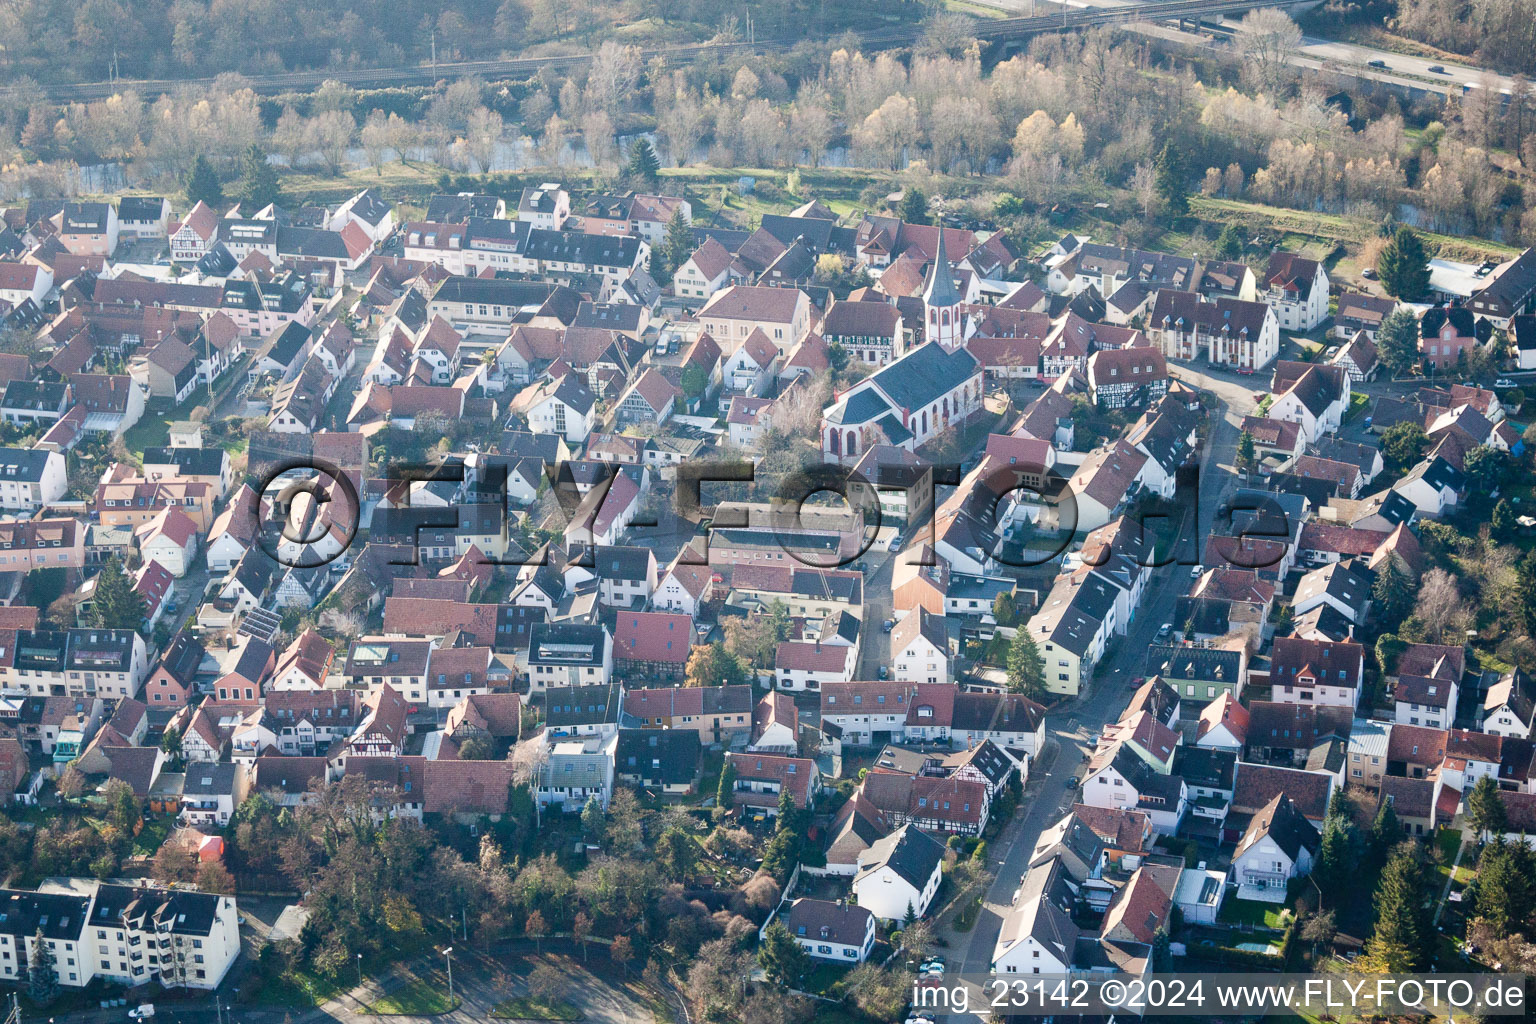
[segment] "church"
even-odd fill
[[[923,294],[925,343],[834,397],[834,403],[824,410],[821,426],[824,463],[854,465],[871,445],[886,444],[912,452],[953,425],[958,427],[983,408],[983,368],[965,348],[969,321],[945,251],[942,230]]]

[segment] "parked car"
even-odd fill
[[[151,1003],[145,1003],[127,1012],[130,1019],[139,1020],[151,1018],[155,1015],[155,1006]]]
[[[1377,278],[1377,273],[1375,269],[1370,267],[1366,267],[1361,270],[1361,277],[1368,280],[1373,280]]]
[[[1068,779],[1067,785],[1069,789],[1076,789],[1080,784],[1080,780],[1075,776]]]
[[[892,535],[888,542],[887,547],[889,551],[895,551],[899,549],[903,541],[902,533],[899,531]]]
[[[1499,389],[1513,389],[1519,386],[1515,380],[1501,377],[1496,380],[1494,386]]]
[[[1203,565],[1197,564],[1192,567],[1190,575],[1191,579],[1197,579],[1204,573]]]
[[[878,678],[883,681],[889,678],[889,667],[885,665],[880,665],[878,671]]]
[[[1172,623],[1163,623],[1156,636],[1157,641],[1164,641],[1170,637],[1172,633],[1173,627]]]
[[[882,631],[888,633],[892,632],[895,623],[894,619],[887,618],[882,623]]]

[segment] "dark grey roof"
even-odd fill
[[[1181,645],[1153,645],[1148,648],[1146,668],[1149,675],[1159,675],[1175,683],[1181,680],[1219,681],[1237,686],[1240,682],[1241,651],[1185,646]],[[1175,623],[1177,629],[1181,624]]]
[[[638,777],[644,785],[682,785],[692,782],[698,773],[701,755],[701,741],[698,732],[692,729],[620,729],[616,754],[616,770],[621,776]]]
[[[533,626],[529,649],[529,659],[531,663],[570,665],[590,665],[602,663],[605,644],[605,632],[602,626],[572,623],[540,623]]]
[[[141,222],[158,220],[164,212],[165,198],[160,196],[125,196],[120,199],[118,206],[118,214],[120,222]]]
[[[234,795],[238,766],[231,763],[211,763],[201,762],[188,765],[183,791],[184,796],[209,796]]]
[[[145,449],[142,460],[144,464],[175,464],[183,475],[216,476],[222,473],[227,463],[227,453],[221,448],[158,447]]]
[[[635,264],[640,239],[633,236],[609,236],[535,228],[529,231],[523,255],[535,260],[582,264],[589,266],[612,266],[627,268]]]
[[[432,223],[461,222],[471,217],[494,218],[498,207],[499,199],[493,194],[438,194],[430,197],[427,206],[425,220]]]
[[[544,282],[523,281],[500,277],[490,278],[456,276],[443,279],[432,296],[433,301],[462,303],[491,304],[514,308],[539,306],[547,300],[555,290],[555,286]]]
[[[82,922],[87,918],[90,902],[90,897],[58,893],[46,893],[0,888],[0,933],[11,935],[19,942],[41,931],[45,938],[74,941],[80,939]]]
[[[551,686],[545,693],[546,722],[552,728],[617,722],[620,710],[618,682],[583,686]]]
[[[860,858],[860,875],[867,875],[887,865],[900,877],[921,892],[944,856],[944,847],[940,842],[911,824],[907,824],[889,835],[872,843],[866,854]]]

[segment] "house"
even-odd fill
[[[119,201],[117,210],[119,227],[119,237],[139,241],[162,241],[167,239],[172,209],[169,199],[159,196],[124,196]]]
[[[699,732],[687,729],[620,729],[615,754],[617,775],[623,781],[668,795],[686,795],[694,792],[700,771],[702,748]]]
[[[1419,352],[1426,367],[1441,372],[1454,368],[1468,357],[1479,345],[1472,310],[1466,307],[1447,305],[1430,307],[1421,315],[1419,323]]]
[[[672,285],[673,293],[680,298],[707,301],[732,282],[734,259],[733,254],[715,238],[709,236],[674,272]]]
[[[754,706],[750,739],[746,749],[751,752],[761,752],[792,755],[799,752],[799,738],[800,732],[799,713],[793,699],[785,694],[769,693]]]
[[[168,225],[171,260],[176,263],[195,263],[204,257],[218,241],[220,229],[220,218],[217,212],[200,200],[181,222]]]
[[[813,958],[841,963],[862,963],[872,951],[876,932],[874,915],[863,906],[849,904],[841,900],[831,901],[802,897],[794,900],[783,919],[791,937]]]
[[[828,682],[821,687],[821,720],[823,728],[836,725],[845,746],[877,747],[903,737],[913,689],[910,683],[902,681]],[[906,679],[898,673],[898,679]]]
[[[85,538],[87,531],[84,523],[71,518],[0,521],[0,572],[25,572],[33,569],[52,568],[80,569],[86,565]]]
[[[192,518],[175,506],[168,506],[148,522],[136,528],[134,532],[142,556],[145,560],[158,562],[177,579],[183,577],[190,569],[198,547],[199,534],[197,524]]]
[[[1229,692],[1224,692],[1202,710],[1199,716],[1195,744],[1199,747],[1218,750],[1240,751],[1246,746],[1250,723],[1250,712]]]
[[[1394,705],[1394,723],[1435,728],[1450,728],[1456,715],[1459,687],[1457,678],[1448,679],[1431,676],[1400,674],[1392,690]]]
[[[695,316],[703,330],[713,338],[728,359],[754,331],[760,331],[781,354],[796,345],[808,330],[810,317],[810,298],[798,288],[781,288],[735,285],[713,294]]]
[[[46,891],[0,890],[0,897],[11,910],[0,924],[0,979],[24,984],[28,962],[36,962],[38,941],[46,942],[55,962],[58,985],[75,990],[96,981],[127,987],[157,982],[166,988],[217,989],[241,950],[235,898],[192,890],[106,884],[88,879],[67,879]],[[127,950],[155,949],[154,959],[134,961]]]
[[[67,488],[65,457],[61,452],[34,448],[8,448],[0,448],[0,507],[11,510],[34,511],[44,505],[57,501],[63,497]]]
[[[1077,959],[1080,931],[1073,918],[1076,901],[1074,892],[1066,883],[1060,860],[1053,859],[1029,870],[1022,879],[1018,898],[1005,913],[992,955],[991,971],[997,974],[1032,974],[1065,975],[1072,970]]]
[[[1516,668],[1502,676],[1486,691],[1483,709],[1483,717],[1480,727],[1483,732],[1503,737],[1529,739],[1536,728],[1536,680],[1521,669]]]
[[[1455,815],[1456,803],[1451,803],[1444,814],[1439,806],[1442,792],[1457,793],[1440,778],[1407,778],[1395,776],[1382,777],[1377,804],[1378,811],[1383,805],[1390,805],[1404,833],[1410,836],[1433,836],[1438,824],[1447,824]]]
[[[1159,400],[1167,391],[1169,379],[1165,357],[1159,349],[1148,347],[1118,349],[1100,349],[1088,357],[1087,374],[1090,397],[1099,407],[1117,409],[1145,406]]]
[[[1149,678],[1156,676],[1173,689],[1181,700],[1202,706],[1224,694],[1239,697],[1246,682],[1248,660],[1246,642],[1240,637],[1199,646],[1153,644],[1148,650],[1146,668]]]
[[[1482,286],[1471,294],[1470,307],[1477,315],[1487,318],[1497,326],[1507,326],[1515,315],[1536,312],[1536,250],[1528,248],[1515,258],[1496,267]]]
[[[559,806],[561,810],[574,812],[594,799],[605,810],[613,792],[618,733],[614,732],[604,735],[590,735],[557,739],[550,736],[548,757],[541,768],[536,797],[541,806]]]
[[[787,640],[778,642],[775,652],[775,678],[777,687],[782,690],[817,691],[825,684],[837,681],[850,682],[858,663],[858,646],[826,645],[816,641],[808,642]]]
[[[186,705],[193,691],[196,676],[205,654],[204,646],[189,632],[177,632],[154,669],[146,679],[142,693],[142,701],[149,707],[178,709]]]
[[[1276,637],[1272,648],[1270,681],[1274,700],[1281,702],[1333,705],[1351,707],[1358,706],[1364,667],[1363,646],[1350,642],[1315,641],[1294,637]]]
[[[1277,250],[1272,255],[1263,276],[1263,298],[1276,312],[1282,329],[1300,333],[1316,328],[1329,314],[1329,279],[1321,262]]]
[[[83,256],[112,256],[117,248],[120,232],[117,208],[106,202],[71,202],[64,203],[61,211],[54,220],[58,228],[56,237],[68,253]]]
[[[622,703],[622,686],[616,682],[603,684],[571,685],[550,687],[545,694],[545,717],[548,735],[552,737],[575,736],[609,736],[617,733]]]
[[[1293,612],[1296,617],[1304,616],[1315,608],[1326,607],[1345,618],[1351,625],[1360,626],[1364,624],[1370,606],[1375,574],[1354,559],[1332,562],[1306,573],[1297,584],[1292,603]]]
[[[863,797],[893,825],[911,823],[926,831],[980,836],[988,820],[993,788],[986,782],[958,775],[912,774],[881,769],[866,774],[861,789]]]
[[[752,686],[745,684],[679,688],[626,689],[623,706],[625,714],[636,721],[643,729],[690,730],[697,732],[702,743],[717,744],[724,742],[737,733],[750,733],[754,723]]]
[[[672,416],[677,401],[682,393],[653,368],[646,368],[621,396],[618,402],[616,414],[617,422],[624,425],[639,424],[654,426],[662,424]]]
[[[613,639],[615,666],[629,678],[677,683],[683,680],[691,647],[694,623],[688,615],[659,611],[645,612],[621,611],[617,619]]]
[[[1128,746],[1123,745],[1101,768],[1087,774],[1083,780],[1081,801],[1092,807],[1140,810],[1148,814],[1156,831],[1163,834],[1175,834],[1187,808],[1188,796],[1186,784],[1180,776],[1158,773]]]
[[[852,890],[859,905],[882,921],[904,922],[910,917],[921,918],[925,916],[940,885],[945,851],[941,843],[913,824],[905,824],[874,842],[859,855]]]
[[[803,810],[814,807],[822,786],[820,771],[814,761],[804,758],[765,754],[728,752],[725,756],[726,763],[732,770],[734,777],[731,801],[742,817],[772,818],[777,815],[781,793],[788,791],[796,807]]]
[[[903,333],[902,315],[897,306],[885,301],[833,301],[821,323],[821,334],[828,345],[839,345],[853,361],[867,365],[880,366],[888,364],[901,354]]]
[[[1350,403],[1351,378],[1347,371],[1339,367],[1280,360],[1276,363],[1272,386],[1275,396],[1267,415],[1271,419],[1297,423],[1307,443],[1318,443],[1324,434],[1332,434],[1339,430]]]
[[[1222,297],[1207,303],[1194,293],[1163,288],[1158,293],[1147,324],[1147,334],[1169,359],[1191,360],[1203,357],[1208,362],[1233,368],[1240,373],[1251,373],[1262,369],[1275,359],[1279,352],[1279,322],[1274,308],[1269,304]]]
[[[1393,298],[1346,290],[1338,298],[1332,333],[1337,340],[1355,339],[1363,333],[1366,340],[1373,343],[1382,323],[1399,305]]]
[[[584,444],[593,427],[593,413],[597,398],[576,373],[566,373],[557,380],[547,380],[526,390],[518,396],[513,405],[514,410],[522,410],[531,432],[554,434],[575,445]]]
[[[1458,504],[1460,492],[1466,485],[1463,473],[1441,456],[1431,452],[1431,456],[1419,462],[1392,486],[1390,493],[1407,501],[1419,516],[1433,517],[1441,515]]]
[[[235,810],[248,794],[251,774],[249,765],[234,763],[202,763],[188,766],[181,799],[180,822],[197,827],[205,826],[222,829],[228,825]]]
[[[950,682],[949,656],[950,652],[948,634],[943,617],[919,608],[909,612],[898,620],[891,633],[890,654],[894,678],[919,683],[938,684]]]
[[[1309,874],[1320,847],[1320,834],[1285,793],[1278,793],[1266,803],[1250,821],[1232,857],[1231,874],[1238,882],[1238,898],[1273,903],[1285,903],[1287,887],[1292,878]]]

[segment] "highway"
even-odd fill
[[[1467,83],[1478,87],[1486,81],[1507,94],[1513,89],[1513,78],[1463,63],[1444,62],[1316,36],[1305,36],[1289,63],[1297,67],[1338,72],[1391,85],[1449,95],[1460,94]],[[1222,47],[1236,29],[1239,17],[1206,18],[1211,23],[1203,26],[1204,35],[1161,23],[1148,16],[1132,29],[1146,34],[1211,48]],[[1102,10],[1153,9],[1162,16],[1193,18],[1192,14],[1178,14],[1168,9],[1170,5],[1152,0],[1065,0],[1072,7],[1089,7]],[[1037,11],[1037,0],[975,0],[983,5],[1012,14]],[[1381,61],[1386,67],[1371,67],[1370,61]],[[1038,0],[1039,4],[1050,6],[1055,0]]]
[[[558,69],[580,67],[591,60],[590,53],[557,56],[349,70],[341,69],[244,76],[247,83],[258,93],[269,94],[314,89],[327,80],[336,80],[358,88],[428,85],[440,80],[476,76],[488,79],[533,75],[546,66]],[[976,21],[974,35],[985,40],[1023,39],[1037,33],[1154,19],[1213,17],[1244,12],[1259,7],[1284,7],[1296,0],[1161,0],[1155,3],[1061,9],[1042,15]],[[213,78],[129,79],[42,86],[50,99],[56,102],[99,100],[130,89],[147,99],[186,88],[210,88]],[[690,44],[642,51],[646,63],[658,56],[673,64],[705,60],[721,61],[734,54],[784,52],[800,40]],[[922,31],[919,26],[874,29],[860,34],[862,40],[874,49],[915,43]]]

